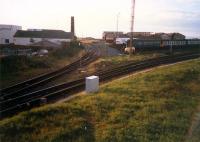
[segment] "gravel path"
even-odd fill
[[[124,53],[122,53],[122,52],[114,48],[109,47],[105,42],[99,42],[101,43],[97,43],[89,47],[86,47],[87,52],[89,50],[94,51],[100,55],[101,56],[116,56]]]
[[[194,116],[190,127],[187,135],[186,138],[185,142],[200,142],[200,103],[197,110],[197,112]]]

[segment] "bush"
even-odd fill
[[[79,43],[77,42],[71,42],[69,47],[64,47],[57,49],[52,52],[52,56],[56,58],[60,58],[58,59],[66,57],[71,57],[77,54],[84,48],[83,46],[79,46]]]
[[[38,58],[34,57],[20,56],[11,56],[7,57],[3,58],[2,57],[0,66],[1,70],[2,75],[3,74],[14,73],[19,71],[23,71],[30,68],[46,68],[50,67],[50,62],[46,61],[42,60],[44,59],[40,59],[37,57]]]

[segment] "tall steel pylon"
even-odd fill
[[[130,47],[133,47],[133,39],[134,25],[135,11],[135,0],[132,0],[132,4],[131,13],[131,32],[130,43]]]

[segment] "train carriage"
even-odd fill
[[[200,50],[200,39],[193,39],[177,40],[148,40],[134,39],[133,42],[133,46],[135,47],[136,53],[137,51],[156,50],[167,50],[171,48],[175,49],[192,48],[199,48]],[[124,42],[123,45],[121,47],[124,51],[124,48],[128,46],[130,42],[130,40],[127,40],[127,41],[126,45]],[[120,49],[120,46],[119,43],[117,47]]]

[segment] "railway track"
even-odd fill
[[[86,65],[97,59],[98,56],[93,52],[88,52],[80,58],[76,60],[70,64],[62,68],[52,72],[44,74],[26,81],[22,82],[4,89],[0,90],[0,100],[3,100],[10,99],[19,95],[25,94],[30,92],[38,87],[39,87],[45,83],[47,83],[51,81],[56,79],[56,78],[60,77],[65,74],[69,73],[75,70],[80,66],[80,61],[82,66]]]
[[[31,109],[32,108],[48,103],[52,103],[64,97],[67,97],[84,89],[85,83],[85,78],[81,78],[79,79],[71,82],[65,83],[51,87],[41,90],[39,90],[35,92],[29,93],[12,98],[1,101],[0,102],[1,109],[0,113],[2,118],[8,116],[10,116],[22,111]],[[117,77],[130,73],[146,69],[164,64],[174,63],[185,60],[199,58],[200,54],[180,54],[182,55],[178,55],[168,56],[152,59],[139,62],[135,63],[129,63],[110,69],[105,70],[100,72],[97,72],[93,74],[99,76],[101,82],[103,81],[107,81],[113,78]]]

